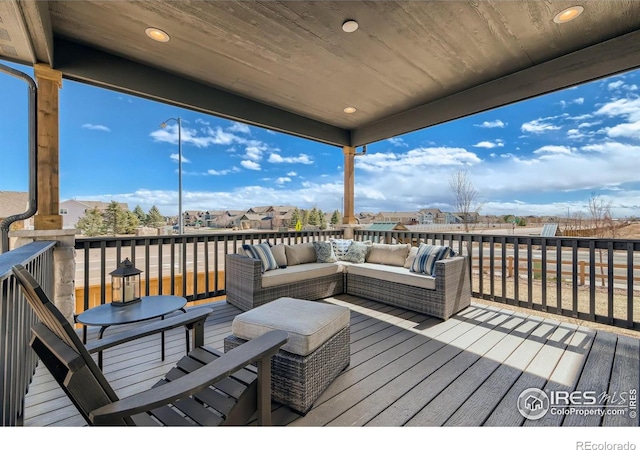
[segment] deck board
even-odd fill
[[[340,295],[322,301],[349,307],[351,311],[351,358],[349,366],[321,395],[307,414],[302,416],[281,405],[273,404],[273,423],[277,425],[306,426],[638,426],[638,417],[608,416],[604,418],[547,415],[539,420],[526,420],[516,410],[516,399],[525,388],[536,387],[546,390],[594,389],[620,393],[638,388],[640,377],[640,339],[605,332],[520,312],[494,305],[475,304],[446,321],[348,295]],[[121,398],[148,389],[185,354],[185,336],[183,328],[166,332],[166,361],[160,361],[160,336],[150,336],[104,351],[104,373]],[[82,426],[86,423],[44,367],[38,366],[25,401],[25,426]],[[205,345],[222,350],[224,338],[231,333],[232,319],[242,311],[224,302],[211,304],[214,312],[205,325]],[[97,339],[97,328],[89,327],[88,340]]]

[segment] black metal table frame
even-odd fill
[[[160,317],[162,321],[166,315],[179,310],[186,313],[185,306],[187,302],[184,297],[169,295],[142,296],[140,301],[127,305],[119,305],[103,304],[89,309],[75,317],[76,322],[82,324],[85,330],[87,326],[101,326],[98,335],[98,339],[102,339],[104,333],[108,327],[116,325],[122,325],[140,322]],[[161,331],[161,360],[164,361],[165,357],[165,332]],[[101,370],[103,361],[102,351],[98,351],[98,366]],[[125,318],[118,320],[114,317],[114,313],[129,313]],[[164,306],[164,308],[142,308],[154,302],[151,306]],[[86,331],[83,335],[83,343],[86,343]],[[132,315],[132,311],[138,313]],[[112,320],[105,320],[110,317]]]

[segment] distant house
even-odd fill
[[[70,199],[72,200],[66,200],[60,203],[60,208],[59,212],[63,219],[63,229],[75,229],[80,218],[81,218],[85,215],[85,211],[97,208],[102,211],[106,210],[111,202],[107,202]],[[123,210],[128,211],[129,208],[127,203],[118,203]]]
[[[0,191],[0,221],[8,217],[26,212],[28,208],[29,197],[27,192],[7,191]],[[33,228],[33,217],[24,220],[16,221],[10,226],[10,230],[31,229]]]
[[[405,225],[418,223],[418,212],[381,212],[375,215],[375,222],[390,222],[401,223]]]

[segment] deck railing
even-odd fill
[[[16,264],[21,264],[33,275],[49,296],[53,292],[53,248],[56,242],[38,241],[0,255],[0,401],[0,425],[5,426],[22,425],[24,414],[24,398],[35,369],[37,361],[36,355],[30,348],[31,327],[36,321],[36,316],[24,298],[12,273],[11,267]]]
[[[119,261],[129,258],[137,268],[143,271],[141,278],[141,295],[180,295],[191,301],[221,296],[225,295],[224,284],[224,274],[225,254],[236,253],[243,244],[253,244],[267,241],[273,245],[280,243],[290,244],[343,237],[343,230],[319,230],[314,231],[287,232],[269,231],[238,232],[140,237],[116,237],[78,238],[75,242],[77,267],[76,286],[76,310],[77,314],[91,307],[109,302],[111,298],[109,273],[116,268]]]
[[[469,262],[472,276],[472,295],[478,298],[559,315],[626,328],[640,330],[640,241],[636,240],[502,235],[355,230],[355,239],[391,243],[410,243],[415,246],[422,242],[433,244],[449,245],[460,253],[473,255]]]

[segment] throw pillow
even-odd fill
[[[315,263],[317,258],[315,248],[312,242],[305,243],[290,245],[286,245],[285,249],[287,262],[289,266],[308,263]]]
[[[414,247],[412,246],[406,259],[403,267],[409,269],[410,269],[416,256],[418,251],[418,247]]]
[[[436,262],[449,257],[456,253],[448,246],[439,246],[426,244],[422,243],[418,248],[417,254],[411,266],[410,271],[416,273],[420,273],[432,276],[435,276],[435,270]]]
[[[352,242],[342,260],[345,261],[355,263],[364,263],[371,247],[372,246],[361,242],[354,241]]]
[[[349,247],[353,241],[352,239],[331,239],[330,241],[333,247],[334,252],[338,260],[342,260],[349,248]]]
[[[279,268],[286,268],[287,264],[286,253],[286,248],[285,244],[278,244],[270,248],[274,257]]]
[[[321,263],[327,263],[336,262],[337,260],[336,256],[333,249],[332,243],[327,241],[315,241],[313,243],[316,253],[316,262]]]
[[[244,244],[243,248],[252,258],[257,259],[261,261],[262,269],[263,273],[269,270],[278,269],[278,265],[272,253],[271,248],[269,243],[265,242],[264,243],[252,245]]]
[[[409,252],[410,244],[378,244],[374,243],[367,257],[366,262],[380,264],[402,267],[404,264]]]

